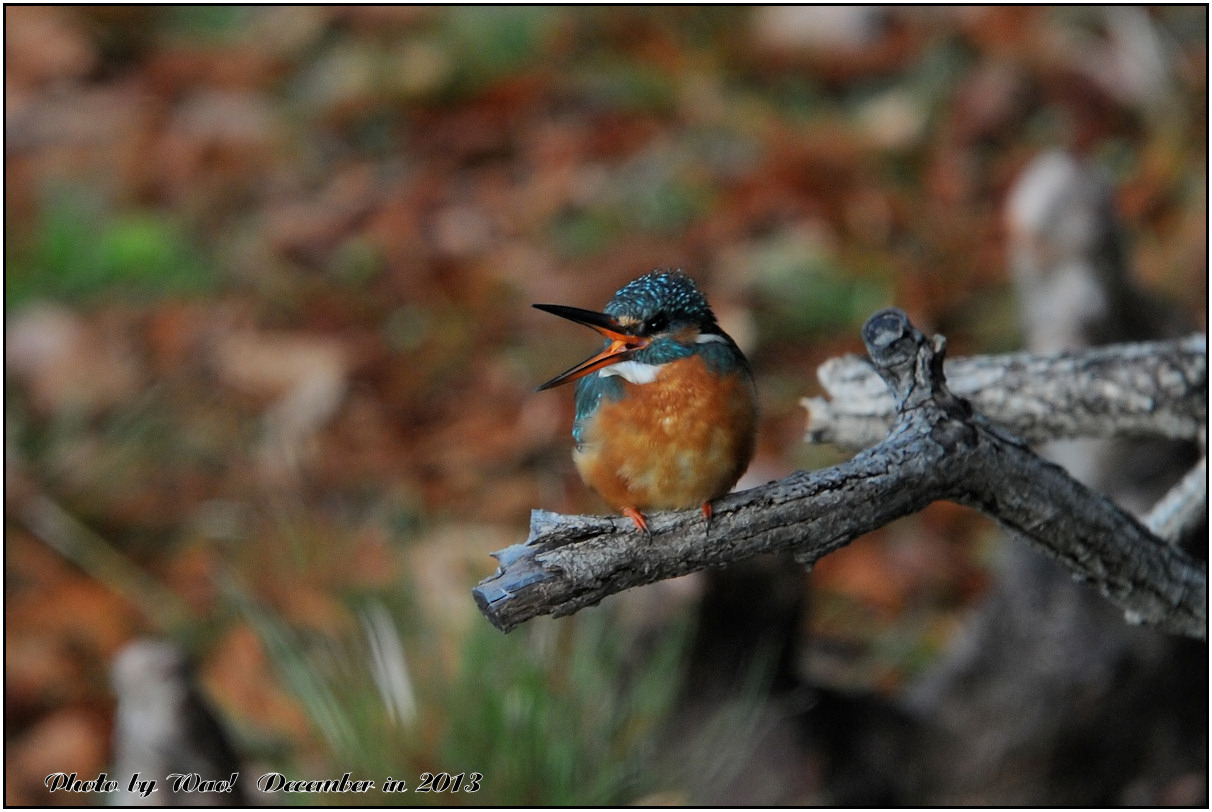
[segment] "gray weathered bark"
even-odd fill
[[[1058,566],[1021,544],[1001,545],[992,585],[944,655],[900,699],[917,721],[919,737],[912,745],[921,784],[912,801],[928,805],[1139,805],[1207,803],[1207,646],[1122,623],[1122,617]],[[1133,287],[1108,186],[1089,168],[1064,153],[1048,153],[1032,162],[1012,191],[1007,208],[1009,248],[1027,348],[1034,353],[1117,353],[1117,348],[1089,349],[1099,344],[1180,336],[1181,317]],[[1197,458],[1203,436],[1181,443],[1152,439],[1069,439],[1045,443],[1039,452],[1063,465],[1072,476],[1141,516],[1154,505],[1146,523],[1199,558],[1206,553],[1206,486],[1164,492]],[[1161,408],[1161,398],[1150,398],[1146,387],[1141,405]]]
[[[1180,340],[1126,344],[1042,354],[1023,353],[953,359],[944,366],[949,390],[971,401],[976,410],[1030,444],[1079,437],[1157,437],[1204,442],[1207,419],[1207,337],[1200,333]],[[891,394],[868,360],[852,354],[824,362],[817,374],[829,398],[804,398],[810,417],[806,440],[857,449],[872,446],[886,435],[896,415]]]
[[[863,333],[875,367],[894,393],[898,417],[889,436],[881,443],[830,469],[798,473],[776,483],[719,499],[710,528],[693,511],[650,516],[651,539],[631,530],[627,519],[561,516],[535,511],[529,541],[496,553],[503,567],[476,587],[473,594],[486,618],[505,631],[539,614],[565,615],[628,588],[772,552],[791,551],[806,565],[868,532],[941,498],[956,501],[986,512],[1067,566],[1079,579],[1088,581],[1132,619],[1196,638],[1205,635],[1206,578],[1202,567],[1180,550],[1165,543],[1113,503],[1070,478],[1064,470],[1037,457],[1027,446],[994,426],[946,388],[943,373],[944,341],[928,341],[899,310],[883,310],[868,320]]]

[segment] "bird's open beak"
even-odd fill
[[[536,391],[542,391],[582,377],[612,364],[627,360],[638,350],[648,345],[652,339],[634,335],[607,314],[562,305],[534,304],[533,307],[592,328],[608,339],[611,343],[600,352],[539,386]]]

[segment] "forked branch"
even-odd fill
[[[790,551],[805,565],[869,532],[942,498],[965,504],[986,513],[1062,563],[1122,609],[1129,621],[1149,623],[1174,633],[1203,638],[1206,633],[1206,574],[1204,566],[1160,539],[1114,503],[1071,478],[1063,469],[1038,457],[1025,444],[994,426],[948,389],[943,376],[944,339],[928,340],[900,310],[888,309],[873,315],[862,330],[873,366],[892,393],[896,419],[884,440],[845,462],[821,471],[805,472],[715,501],[710,528],[698,510],[650,515],[651,538],[638,533],[627,518],[564,516],[535,510],[528,541],[495,553],[502,567],[472,590],[482,613],[504,632],[539,614],[567,615],[625,589],[771,552]]]

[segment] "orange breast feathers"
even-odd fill
[[[746,469],[753,455],[757,423],[756,391],[752,379],[743,372],[722,377],[711,374],[702,358],[696,355],[665,364],[655,380],[638,385],[625,380],[626,395],[617,401],[605,397],[586,427],[581,448],[573,456],[581,477],[617,510],[629,507],[645,510],[685,509],[699,506],[728,492]]]

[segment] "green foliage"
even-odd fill
[[[433,679],[443,668],[434,661],[417,665],[429,678],[417,686],[415,719],[393,719],[372,676],[371,653],[361,639],[339,641],[294,629],[273,611],[235,594],[235,600],[264,643],[282,681],[297,698],[330,752],[329,773],[377,781],[374,792],[356,796],[357,803],[501,805],[614,805],[633,801],[654,790],[657,741],[676,696],[681,661],[689,640],[688,624],[674,625],[646,645],[607,608],[596,608],[556,621],[541,618],[507,637],[480,620],[468,632],[461,655],[446,678]],[[417,794],[414,789],[421,772],[481,773],[479,793]],[[411,630],[402,641],[412,653],[422,649],[423,628],[413,612],[396,607],[390,609],[396,627]],[[380,792],[387,777],[409,782],[408,793]],[[317,774],[313,765],[303,771],[308,777]],[[338,796],[325,796],[326,802],[338,802]]]
[[[585,256],[599,253],[628,234],[641,233],[661,235],[677,234],[710,207],[713,195],[707,184],[695,172],[695,156],[675,154],[663,148],[654,148],[607,177],[590,205],[561,212],[549,225],[551,240],[565,256]]]
[[[856,328],[872,313],[892,299],[888,284],[879,278],[878,269],[869,277],[857,275],[852,268],[844,267],[823,239],[809,232],[794,232],[770,237],[751,246],[747,260],[754,273],[761,300],[771,316],[761,322],[771,338],[792,338]]]
[[[457,66],[457,91],[472,92],[498,79],[539,63],[543,57],[544,38],[559,9],[539,6],[456,6],[444,10],[441,19],[439,38]]]
[[[570,257],[592,256],[605,250],[617,236],[620,231],[621,226],[610,212],[596,208],[585,210],[571,210],[563,212],[549,223],[550,239],[563,256]]]
[[[617,111],[668,113],[675,107],[675,78],[657,67],[634,61],[620,61],[616,57],[598,59],[587,65],[578,65],[570,79],[570,83],[584,102],[591,106]]]
[[[24,246],[17,247],[6,264],[5,291],[7,309],[34,297],[84,301],[108,294],[150,297],[201,291],[214,286],[214,276],[182,229],[170,215],[154,211],[133,211],[100,215],[75,195],[61,194],[50,197],[35,225],[34,232]]]
[[[166,32],[200,43],[221,42],[231,39],[236,39],[246,34],[258,11],[257,6],[237,5],[199,5],[187,4],[167,6],[161,13],[161,25]]]
[[[755,89],[759,98],[766,98],[779,114],[791,120],[805,122],[829,113],[832,109],[831,101],[826,93],[811,76],[800,74],[794,74],[786,76],[779,76],[767,81],[767,85]]]
[[[510,805],[613,805],[632,802],[654,789],[652,763],[656,755],[657,735],[674,701],[680,662],[689,638],[685,627],[667,629],[646,653],[634,634],[617,623],[608,608],[594,608],[570,618],[533,620],[529,627],[504,638],[484,622],[471,631],[458,674],[446,691],[447,731],[439,751],[444,769],[473,769],[484,774],[488,793],[480,801]]]

